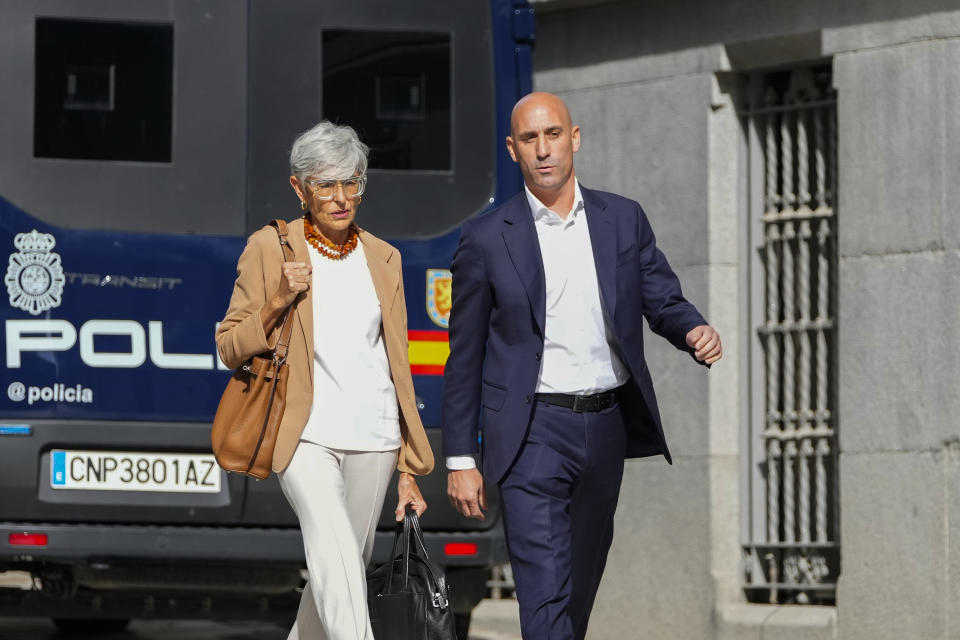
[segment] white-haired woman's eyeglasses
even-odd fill
[[[345,196],[349,198],[358,198],[363,194],[367,179],[365,175],[360,175],[344,180],[332,180],[319,178],[315,179],[308,179],[304,182],[314,190],[314,197],[320,200],[332,200],[335,196],[338,188],[342,188]]]

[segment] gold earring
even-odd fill
[[[308,207],[308,206],[305,200],[301,200],[300,203],[301,210],[306,211],[307,211]]]
[[[362,196],[358,196],[356,199],[356,204],[358,204],[362,202]]]

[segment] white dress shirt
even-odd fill
[[[309,252],[313,268],[312,281],[314,359],[313,400],[311,411],[301,439],[335,449],[355,451],[386,451],[399,448],[401,443],[398,404],[383,338],[381,309],[361,244],[345,258],[336,262],[324,257],[311,246]]]
[[[565,219],[547,207],[525,186],[527,200],[533,216],[543,261],[546,289],[546,310],[544,332],[544,347],[536,393],[592,394],[616,388],[626,382],[629,376],[617,351],[616,341],[612,333],[601,298],[585,209],[579,183],[575,183],[574,206]],[[451,456],[446,459],[447,469],[457,470],[473,468],[476,464],[471,456]]]

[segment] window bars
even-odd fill
[[[751,325],[757,331],[751,341],[751,405],[746,476],[745,542],[743,546],[744,587],[749,601],[833,604],[839,564],[835,344],[836,294],[836,103],[829,65],[750,75],[743,79],[747,105],[742,115],[748,140],[748,180],[751,244],[756,249],[751,265]]]

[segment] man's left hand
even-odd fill
[[[694,356],[697,360],[706,364],[711,365],[721,359],[722,355],[722,346],[719,334],[715,329],[708,325],[701,325],[690,330],[686,336],[686,341],[687,345],[695,350]]]

